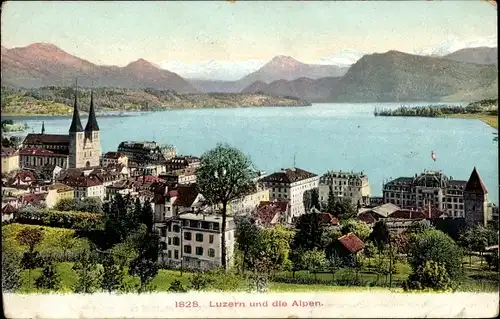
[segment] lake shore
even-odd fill
[[[498,117],[494,115],[484,114],[451,114],[449,115],[445,115],[441,117],[446,118],[450,118],[471,119],[480,120],[482,121],[493,128],[498,130]]]

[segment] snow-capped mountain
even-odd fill
[[[443,56],[457,51],[465,48],[484,47],[497,47],[497,36],[490,36],[488,37],[472,39],[466,39],[452,38],[447,41],[436,47],[429,47],[417,50],[416,49],[414,53],[418,55],[439,56]]]
[[[185,78],[192,79],[213,80],[232,81],[237,80],[261,68],[268,61],[257,60],[235,61],[230,61],[211,60],[207,61],[199,61],[190,63],[186,63],[182,61],[164,61],[157,63],[163,68],[179,74],[180,75]]]
[[[326,65],[333,65],[341,67],[347,67],[357,62],[365,53],[364,53],[349,49],[344,49],[330,56],[322,58],[315,62],[315,64]]]

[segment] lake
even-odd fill
[[[295,165],[301,168],[320,174],[328,170],[363,171],[368,175],[372,190],[372,196],[380,196],[383,180],[403,176],[412,176],[426,169],[439,170],[456,179],[467,180],[475,165],[489,191],[489,200],[498,204],[498,167],[497,142],[493,141],[495,129],[478,120],[405,117],[373,117],[374,108],[397,108],[401,103],[365,104],[315,104],[310,107],[274,107],[260,108],[172,110],[124,117],[112,116],[98,118],[101,134],[101,144],[103,152],[116,150],[120,142],[126,140],[150,140],[175,145],[179,154],[194,155],[198,156],[213,147],[219,142],[225,142],[240,149],[249,156],[257,168],[268,173]],[[71,118],[59,117],[14,117],[26,123],[38,133],[43,119],[45,123],[46,133],[67,133]],[[436,152],[437,162],[431,160],[431,151]],[[82,118],[82,125],[86,125],[86,118]],[[421,102],[407,105],[423,105]]]

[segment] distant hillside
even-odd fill
[[[344,75],[347,71],[349,67],[341,67],[333,65],[323,65],[305,64],[287,56],[276,56],[258,70],[236,81],[221,81],[199,80],[188,80],[192,85],[202,92],[240,92],[256,82],[270,83],[279,80],[292,81],[303,78],[308,78],[313,80],[328,77],[338,77]]]
[[[269,84],[259,81],[255,82],[243,90],[244,93],[258,93],[258,92],[274,96],[285,96],[294,97],[307,100],[313,102],[325,102],[337,84],[340,78],[336,77],[328,77],[315,80],[308,78],[302,78],[291,81],[282,80],[274,81]]]
[[[476,48],[465,48],[444,56],[443,58],[451,60],[472,63],[487,65],[498,65],[498,52],[497,48],[485,47],[478,47]]]
[[[222,93],[200,94],[179,94],[173,91],[167,91],[152,89],[124,89],[94,88],[94,103],[97,112],[108,111],[151,111],[172,108],[218,108],[276,106],[306,106],[311,104],[298,99],[274,97],[261,94],[238,94]],[[47,87],[35,89],[11,89],[2,87],[1,98],[1,109],[2,115],[40,114],[61,115],[70,115],[72,111],[74,89],[65,87]],[[79,109],[84,112],[88,112],[90,99],[90,89],[84,88],[78,90]]]
[[[334,87],[329,100],[336,102],[386,102],[409,101],[439,101],[443,100],[470,101],[497,97],[498,87],[498,71],[496,66],[487,66],[454,61],[441,58],[413,55],[396,51],[390,51],[386,53],[366,55],[353,65]]]
[[[173,90],[181,94],[188,93],[198,93],[198,91],[185,80],[177,74],[161,69],[142,59],[131,63],[125,67],[107,66],[100,66],[72,55],[51,44],[37,43],[26,47],[7,49],[2,47],[1,55],[2,61],[1,66],[2,86],[33,88],[48,86],[65,86],[72,85],[77,77],[80,85],[89,86],[93,83],[97,87],[142,88],[152,87],[158,89]]]

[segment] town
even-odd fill
[[[254,271],[257,283],[274,279],[284,281],[293,279],[275,276],[277,272],[287,269],[294,273],[307,270],[314,274],[346,268],[354,269],[356,278],[348,284],[359,282],[358,275],[363,260],[380,256],[388,258],[388,270],[377,273],[376,286],[380,275],[395,275],[396,258],[409,258],[413,279],[400,285],[411,288],[415,281],[434,289],[431,283],[420,280],[428,267],[446,267],[446,281],[456,279],[456,265],[451,265],[452,256],[445,260],[427,259],[434,248],[426,247],[420,253],[426,256],[421,264],[415,261],[419,252],[408,243],[409,234],[426,234],[424,230],[444,232],[453,239],[445,244],[432,242],[436,235],[430,231],[429,238],[413,238],[418,243],[456,247],[455,241],[481,264],[485,261],[498,271],[498,207],[488,201],[488,192],[476,167],[471,167],[471,175],[459,181],[439,171],[408,172],[409,177],[400,177],[384,183],[382,196],[372,196],[367,173],[337,170],[315,173],[297,167],[285,168],[269,174],[253,169],[246,175],[249,183],[239,185],[230,174],[244,174],[230,167],[210,171],[211,165],[226,165],[220,152],[237,150],[221,145],[206,154],[180,155],[172,145],[160,145],[154,141],[122,141],[113,152],[101,153],[101,134],[107,134],[99,128],[92,93],[87,124],[81,123],[76,94],[74,100],[73,114],[67,135],[46,134],[44,124],[40,133],[29,133],[18,148],[2,147],[2,227],[22,224],[91,231],[98,227],[95,219],[102,219],[107,243],[120,244],[143,223],[150,238],[157,236],[157,251],[148,266],[203,274],[219,268],[235,268]],[[139,219],[122,222],[123,216],[135,208]],[[144,287],[153,279],[138,275]],[[474,240],[479,232],[485,239],[479,244]],[[181,290],[179,281],[175,281],[169,288]],[[270,236],[267,243],[261,243],[258,236]],[[215,152],[212,160],[220,160],[216,163],[210,162],[210,152]],[[216,194],[220,187],[227,196]],[[27,243],[31,251],[37,243]],[[255,243],[272,247],[253,247]],[[248,170],[243,166],[236,169]]]

